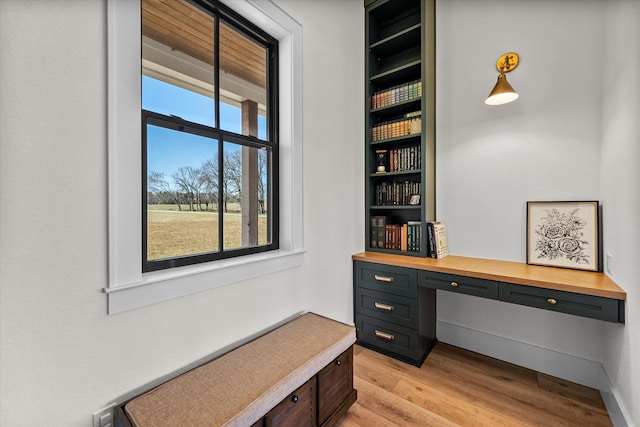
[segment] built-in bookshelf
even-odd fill
[[[367,250],[425,257],[429,256],[427,221],[434,221],[435,211],[435,131],[434,127],[435,119],[435,12],[434,0],[365,0],[365,31],[366,55],[365,66],[366,90],[365,98],[366,180]]]

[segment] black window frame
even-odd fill
[[[271,251],[279,249],[279,167],[278,130],[279,126],[278,105],[278,41],[255,25],[228,7],[216,0],[187,0],[192,4],[210,14],[214,20],[214,82],[215,126],[209,126],[188,121],[176,116],[163,114],[141,109],[142,129],[142,258],[142,269],[143,273],[185,266]],[[156,126],[206,137],[216,141],[218,146],[218,190],[218,251],[154,260],[148,260],[147,223],[147,125]],[[267,53],[267,73],[266,92],[267,114],[266,119],[267,135],[265,140],[224,130],[220,126],[220,94],[219,27],[221,20],[225,24],[264,47]],[[260,149],[265,148],[272,154],[268,158],[267,177],[268,235],[266,244],[248,247],[224,249],[223,191],[222,180],[223,174],[224,142]]]

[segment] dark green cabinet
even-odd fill
[[[367,250],[427,257],[425,221],[434,219],[435,213],[435,147],[435,6],[433,0],[378,0],[365,2],[365,165],[366,222]]]
[[[359,344],[366,347],[415,365],[420,366],[435,343],[435,290],[417,286],[417,270],[355,261],[353,265],[354,289],[354,304],[355,322]]]

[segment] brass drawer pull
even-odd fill
[[[458,287],[458,283],[456,282],[452,282],[450,283],[453,288]]]
[[[376,274],[375,273],[374,278],[378,281],[380,281],[390,283],[394,281],[394,278],[389,276],[384,276]]]
[[[380,338],[382,338],[389,341],[393,341],[395,338],[395,336],[391,334],[386,333],[376,330],[375,331],[375,335]]]
[[[547,302],[552,305],[553,305],[557,304],[557,300],[552,298],[548,298],[550,299],[547,299]]]
[[[383,303],[375,302],[374,304],[375,308],[387,311],[393,311],[395,307],[391,305],[388,305]]]

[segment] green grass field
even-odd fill
[[[214,252],[218,251],[218,226],[219,216],[217,212],[200,212],[178,211],[176,205],[151,205],[147,212],[147,222],[148,256],[149,260],[169,258],[199,253]],[[224,214],[224,249],[240,248],[242,244],[241,225],[241,214],[237,212]],[[258,244],[266,244],[266,229],[267,217],[262,215],[258,219]],[[174,209],[162,209],[166,206]]]

